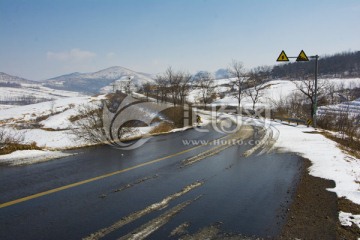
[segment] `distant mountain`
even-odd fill
[[[41,84],[38,82],[26,79],[20,77],[14,76],[1,72],[0,73],[0,83],[4,83],[21,84]]]
[[[135,86],[139,86],[146,82],[153,82],[154,80],[147,74],[136,72],[132,70],[122,67],[116,66],[102,70],[92,73],[73,73],[45,80],[45,85],[52,88],[59,89],[81,92],[93,93],[97,93],[103,88],[110,85],[112,83],[117,80],[126,80],[130,78]]]

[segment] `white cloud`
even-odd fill
[[[47,55],[47,59],[51,60],[62,61],[66,61],[81,62],[85,61],[90,60],[96,57],[96,54],[92,52],[74,48],[69,51],[61,52],[56,52],[48,51],[46,55]]]

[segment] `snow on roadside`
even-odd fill
[[[0,164],[4,164],[14,166],[29,164],[37,163],[47,161],[51,159],[61,158],[69,156],[74,154],[71,154],[58,151],[53,151],[33,150],[19,150],[12,153],[5,155],[0,155]]]
[[[308,159],[313,163],[309,170],[310,174],[314,176],[335,181],[336,187],[328,190],[336,193],[338,197],[345,197],[355,203],[360,205],[360,160],[348,155],[338,148],[337,143],[320,134],[317,130],[303,126],[291,126],[282,124],[278,122],[272,122],[273,126],[280,131],[279,137],[274,146],[281,150],[295,152]]]
[[[86,146],[87,143],[77,140],[70,130],[60,131],[48,131],[40,129],[32,129],[30,130],[20,130],[20,132],[24,137],[24,142],[29,143],[36,142],[37,146],[39,147],[53,150],[58,149],[64,149],[77,147]]]

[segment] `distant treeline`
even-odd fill
[[[330,56],[320,56],[319,61],[319,66],[318,68],[319,72],[319,76],[323,78],[343,78],[360,77],[360,50],[355,52],[345,52],[337,54]],[[293,62],[285,64],[280,64],[273,67],[271,74],[274,79],[282,78],[291,79],[307,78],[314,75],[315,69],[315,64],[313,59],[308,62]]]
[[[0,87],[6,87],[17,88],[21,88],[21,84],[8,82],[0,82]]]
[[[25,94],[22,96],[12,96],[9,94],[10,95],[6,95],[0,96],[0,104],[11,105],[26,105],[38,103],[42,102],[51,101],[55,99],[48,98],[44,98],[36,97],[32,95],[25,95]]]

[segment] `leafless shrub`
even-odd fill
[[[281,98],[277,101],[272,100],[271,105],[272,103],[272,117],[274,118],[278,117],[283,118],[287,117],[288,113],[288,103],[285,98],[281,97],[279,97]]]
[[[102,102],[99,104],[94,104],[80,105],[77,110],[77,114],[68,119],[75,125],[71,130],[75,138],[89,144],[95,144],[104,143],[108,141],[107,136],[104,129],[110,126],[104,126],[103,116],[104,103],[111,113],[115,113],[117,109],[121,103],[127,95],[118,91],[116,93],[112,93],[107,96],[107,100]],[[136,122],[129,122],[121,128],[117,130],[117,134],[121,137],[132,132],[134,127],[137,127],[138,123]]]
[[[35,144],[37,143],[33,142],[29,144],[21,144],[24,140],[24,136],[20,135],[21,134],[11,133],[12,132],[5,130],[7,129],[0,128],[0,155],[3,154],[8,154],[17,150],[28,150],[41,149]]]
[[[1,148],[7,145],[12,144],[20,144],[24,139],[24,137],[18,134],[13,134],[6,130],[2,128],[0,128],[0,148]]]
[[[100,143],[104,141],[103,125],[102,116],[102,107],[94,105],[82,105],[78,107],[78,111],[77,115],[70,118],[70,121],[74,123],[75,128],[72,128],[72,133],[76,138],[84,141],[91,144],[95,144]]]
[[[273,110],[273,114],[275,117],[288,118],[292,118],[307,119],[311,118],[311,117],[308,110],[310,107],[308,102],[304,100],[302,96],[298,93],[297,92],[293,92],[293,93],[287,96],[286,99],[282,98],[281,97],[279,101],[274,101],[273,104],[274,108]]]

